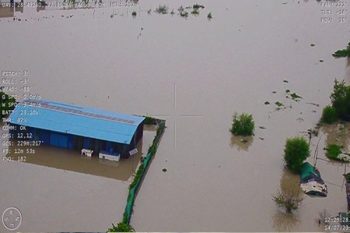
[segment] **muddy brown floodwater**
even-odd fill
[[[334,59],[330,54],[346,45],[350,36],[348,18],[342,21],[335,12],[349,7],[350,2],[342,1],[344,5],[325,6],[315,1],[236,0],[199,1],[171,0],[140,1],[132,7],[107,5],[103,7],[76,9],[49,8],[39,9],[27,6],[11,15],[7,10],[0,19],[1,50],[0,67],[2,71],[27,71],[31,92],[44,98],[97,107],[125,113],[154,115],[167,120],[167,127],[156,156],[151,165],[136,201],[131,224],[140,231],[323,231],[315,220],[324,209],[334,216],[347,208],[343,176],[345,165],[318,160],[317,166],[328,186],[328,198],[312,198],[305,196],[301,205],[294,215],[285,214],[273,203],[272,196],[285,187],[297,185],[298,178],[284,170],[282,157],[284,144],[287,137],[306,134],[307,129],[314,127],[320,118],[323,107],[330,102],[329,98],[335,78],[350,80],[346,59]],[[56,169],[46,163],[44,167],[35,163],[0,162],[0,211],[14,205],[22,211],[23,219],[20,231],[105,231],[113,221],[121,220],[129,182],[108,178],[102,174],[86,174],[69,169],[70,163],[75,164],[75,158],[68,158],[65,151],[43,148],[41,158],[54,152],[56,157],[48,159],[51,164],[61,155],[66,165]],[[244,144],[240,139],[232,138],[229,130],[234,112],[248,112],[253,114],[257,126],[254,138]],[[159,4],[166,4],[170,10],[199,2],[205,6],[198,16],[191,15],[186,19],[176,14],[159,15],[153,11]],[[328,130],[320,131],[319,138],[312,138],[312,152],[320,139],[318,155],[323,159]],[[288,90],[303,97],[299,102],[286,97]],[[328,9],[332,11],[331,20],[323,18]],[[280,102],[284,105],[277,111],[275,102]],[[206,19],[209,12],[214,16],[212,20]],[[145,141],[142,150],[148,149]],[[96,167],[103,166],[96,161]],[[133,18],[132,11],[138,12]],[[308,161],[315,163],[312,157]]]

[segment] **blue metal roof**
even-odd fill
[[[142,123],[145,118],[138,116],[116,113],[89,107],[85,107],[47,100],[25,100],[17,105],[9,117],[9,123],[20,125],[75,135],[108,141],[126,144],[130,144],[132,138],[135,133],[138,126]]]

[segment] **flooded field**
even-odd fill
[[[283,213],[272,200],[278,191],[298,186],[298,177],[284,170],[283,151],[286,138],[301,135],[307,136],[307,131],[318,123],[324,106],[330,103],[329,97],[335,79],[350,81],[350,69],[345,59],[334,59],[331,54],[348,43],[350,22],[348,18],[342,21],[335,12],[348,8],[350,3],[343,1],[344,5],[325,6],[316,1],[239,0],[197,1],[206,7],[197,15],[190,14],[187,18],[177,14],[177,8],[197,3],[183,0],[139,1],[129,6],[110,1],[99,7],[63,8],[59,6],[42,8],[26,6],[14,12],[0,8],[1,55],[0,71],[26,72],[30,93],[39,95],[43,98],[96,107],[124,113],[155,116],[166,120],[167,128],[137,198],[131,223],[137,231],[322,231],[316,220],[324,209],[333,215],[347,209],[343,174],[346,168],[343,164],[326,161],[323,149],[327,143],[338,138],[349,146],[349,133],[335,137],[333,128],[321,128],[318,136],[311,140],[312,155],[319,141],[318,157],[317,166],[328,187],[328,198],[312,198],[305,195],[300,207],[293,216]],[[17,206],[24,216],[20,231],[105,231],[112,223],[121,220],[131,176],[135,168],[135,161],[126,161],[125,173],[109,165],[72,156],[70,152],[51,148],[41,148],[38,156],[25,163],[0,160],[0,212],[11,206]],[[253,114],[256,124],[255,136],[246,142],[231,136],[229,130],[234,112],[248,112]],[[168,6],[169,14],[159,14],[153,11],[161,4]],[[146,151],[152,139],[152,132],[144,138],[142,150]],[[302,97],[299,102],[286,97],[287,90]],[[332,20],[323,18],[327,9],[333,10]],[[277,111],[276,101],[283,104]],[[206,16],[212,12],[212,20]],[[316,162],[311,155],[310,163]]]

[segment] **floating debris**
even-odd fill
[[[300,101],[298,100],[302,99],[302,97],[295,93],[291,93],[293,94],[290,94],[290,97],[295,101]]]
[[[187,18],[189,14],[187,13],[189,12],[183,11],[181,13],[180,11],[180,16],[183,17]]]
[[[162,169],[163,172],[167,172],[167,169],[165,168]]]
[[[271,102],[267,101],[263,104],[268,105],[270,105],[270,103]]]
[[[159,14],[167,14],[168,12],[168,7],[165,5],[160,5],[156,8],[155,12]]]
[[[247,139],[243,138],[242,139],[241,137],[240,142],[245,143],[249,142],[248,141]]]
[[[316,45],[312,43],[312,44],[309,45],[312,47],[314,47]]]
[[[297,119],[298,122],[303,122],[305,120],[301,117],[300,117],[298,118]]]
[[[259,126],[260,129],[265,129],[267,128],[263,126]]]
[[[289,81],[287,80],[283,80],[284,83],[289,83]]]
[[[301,183],[301,188],[304,192],[304,193],[308,195],[315,196],[326,197],[328,192],[327,191],[327,185],[326,185],[321,177],[320,173],[317,168],[313,166],[310,163],[306,162],[302,165],[300,173]]]
[[[194,15],[199,15],[199,10],[197,9],[192,9],[194,10],[190,13]]]
[[[136,11],[133,11],[132,14],[133,17],[136,17],[137,15]]]
[[[320,105],[316,103],[309,102],[305,104],[309,104],[314,106],[319,107],[320,107]]]
[[[207,16],[207,17],[209,20],[213,18],[212,15],[211,11]]]
[[[202,5],[198,4],[194,4],[193,7],[193,9],[199,10],[200,8],[204,9],[205,7]]]
[[[279,107],[283,107],[284,105],[284,104],[278,101],[274,103],[276,104],[274,105],[277,105]]]

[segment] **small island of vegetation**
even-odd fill
[[[253,118],[254,117],[250,114],[244,113],[239,115],[235,114],[233,118],[233,121],[231,130],[230,130],[233,135],[240,136],[251,136],[254,134],[255,124]]]
[[[345,49],[337,50],[334,54],[333,52],[333,57],[338,58],[346,57],[350,57],[350,43],[349,41],[347,48]]]
[[[302,166],[305,160],[310,156],[310,152],[309,145],[306,140],[302,137],[295,137],[293,138],[289,138],[286,143],[284,153],[284,159],[286,163],[287,168],[293,172],[298,173],[299,173]]]
[[[347,86],[344,81],[338,82],[340,81],[335,80],[333,93],[330,96],[332,104],[331,106],[327,106],[324,108],[321,120],[322,123],[330,124],[334,123],[339,120],[348,121],[350,121],[350,86]]]

